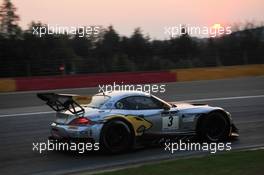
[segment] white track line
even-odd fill
[[[201,99],[189,100],[179,101],[176,102],[193,102],[208,101],[212,101],[229,100],[241,99],[258,98],[263,98],[264,96],[264,95],[256,95],[252,96],[244,96],[228,97],[211,98]],[[42,112],[26,113],[12,114],[0,115],[0,118],[8,117],[19,116],[36,115],[44,114],[48,114],[55,113],[54,111],[45,111],[47,112]]]
[[[26,113],[12,114],[0,115],[0,118],[8,117],[19,116],[36,115],[45,114],[51,114],[56,112],[53,111],[49,111],[45,112],[38,112],[30,113]]]
[[[253,96],[239,96],[233,97],[235,96],[231,97],[227,97],[211,98],[199,99],[189,100],[185,100],[179,102],[193,102],[208,101],[213,101],[228,100],[242,99],[255,98],[260,98],[264,97],[264,95],[255,95]]]

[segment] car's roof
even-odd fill
[[[119,101],[121,99],[132,96],[140,96],[151,97],[151,96],[161,101],[166,104],[170,105],[170,104],[163,100],[147,92],[137,91],[105,91],[107,92],[95,94],[95,96],[106,96],[110,97],[111,101],[111,103]]]
[[[110,96],[112,98],[120,98],[128,96],[150,96],[150,93],[139,91],[107,91],[103,93],[99,93],[95,95],[103,95]]]

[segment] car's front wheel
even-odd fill
[[[127,151],[131,148],[132,144],[132,134],[130,129],[126,123],[122,121],[118,120],[112,120],[105,124],[105,125],[102,130],[100,145],[102,145],[104,150],[111,153],[120,153],[126,151]]]
[[[210,113],[206,116],[202,120],[199,124],[198,129],[199,134],[202,139],[211,142],[217,142],[222,141],[227,139],[230,133],[231,127],[230,122],[227,116],[221,112],[216,111]]]

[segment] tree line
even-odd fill
[[[236,31],[231,34],[213,38],[198,38],[185,34],[173,38],[162,40],[154,40],[144,34],[140,28],[136,28],[131,36],[122,36],[111,26],[103,29],[98,37],[83,37],[61,34],[45,35],[41,37],[34,35],[32,29],[37,26],[46,26],[40,22],[32,22],[27,29],[24,30],[18,25],[19,17],[16,13],[16,9],[10,0],[5,0],[0,9],[0,77],[6,77],[29,76],[56,75],[67,74],[80,74],[110,72],[144,71],[161,70],[180,68],[222,66],[252,64],[259,64],[264,63],[264,26],[246,25],[243,30]]]

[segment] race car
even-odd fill
[[[69,141],[82,140],[86,140],[90,142],[95,142],[100,144],[100,149],[113,153],[119,153],[141,145],[145,145],[166,138],[184,136],[195,136],[205,141],[214,142],[224,141],[232,136],[238,136],[238,130],[232,121],[230,113],[219,107],[213,107],[205,104],[169,103],[147,92],[135,91],[112,91],[99,93],[91,97],[65,94],[45,93],[39,93],[36,95],[47,103],[52,109],[56,111],[55,121],[51,125],[51,140],[65,140]]]

